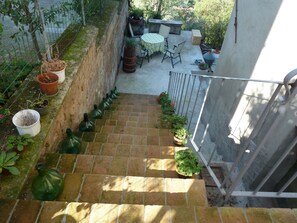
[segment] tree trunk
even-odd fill
[[[32,20],[32,18],[28,7],[27,6],[26,4],[24,7],[24,8],[27,18],[27,20],[29,24],[29,31],[31,35],[32,40],[34,47],[34,48],[39,59],[40,60],[42,60],[42,56],[41,54],[39,45],[37,39],[34,27]]]
[[[157,13],[159,15],[161,15],[162,3],[163,5],[163,0],[159,0],[158,4]]]

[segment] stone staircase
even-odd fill
[[[102,223],[119,222],[133,222],[137,223],[144,222],[203,222],[207,223],[218,222],[296,222],[297,210],[285,209],[249,209],[222,207],[221,208],[209,207],[207,199],[204,181],[196,178],[186,179],[179,178],[175,171],[173,138],[169,130],[155,128],[161,109],[152,96],[121,94],[118,99],[114,101],[112,110],[107,112],[102,119],[96,121],[96,132],[82,133],[83,145],[82,153],[77,155],[52,153],[45,155],[44,159],[47,166],[56,168],[64,175],[65,183],[63,193],[54,201],[38,201],[33,198],[30,190],[32,178],[36,175],[35,171],[29,176],[28,180],[21,193],[18,200],[0,200],[0,222],[22,222],[26,223],[35,222],[98,222]]]

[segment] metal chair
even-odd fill
[[[168,38],[170,31],[170,27],[166,26],[162,24],[160,25],[159,34],[163,36],[165,41],[165,47],[167,50],[168,46]]]
[[[143,46],[139,43],[138,45],[137,43],[136,50],[137,64],[140,65],[140,69],[142,67],[143,61],[146,57],[148,61],[149,64],[149,53],[147,49],[143,48]]]
[[[170,58],[171,60],[172,67],[174,68],[174,65],[180,62],[181,63],[182,63],[181,56],[180,54],[183,47],[185,43],[185,41],[182,42],[177,45],[174,45],[173,49],[167,49],[165,52],[162,60],[161,63],[163,63],[164,59]],[[176,60],[177,58],[178,60],[174,62],[174,60]]]

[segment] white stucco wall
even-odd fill
[[[235,43],[235,29],[234,25],[235,9],[233,11],[222,48],[220,57],[217,63],[214,75],[221,76],[257,79],[276,81],[282,81],[286,74],[297,67],[297,61],[296,57],[297,47],[297,31],[296,27],[297,15],[296,11],[297,7],[297,1],[293,0],[250,0],[248,1],[238,0],[237,27],[237,43]],[[218,99],[218,104],[213,117],[210,129],[212,139],[220,148],[220,153],[224,153],[226,160],[231,161],[232,157],[231,153],[235,151],[235,153],[241,148],[242,144],[227,138],[230,133],[229,129],[238,129],[233,133],[239,137],[247,137],[257,121],[276,85],[250,83],[244,87],[244,92],[240,100],[236,100],[237,107],[233,110],[234,100],[240,86],[238,82],[236,83],[226,83],[218,96],[219,83],[213,85],[210,91],[210,97],[207,102],[206,107],[209,112],[215,100]],[[270,137],[265,144],[265,148],[259,157],[262,157],[252,165],[254,170],[249,171],[248,175],[253,179],[264,167],[264,163],[263,158],[269,160],[275,151],[283,148],[294,130],[297,123],[296,112],[297,108],[296,103],[290,106],[278,128]],[[265,125],[267,130],[273,121],[271,118]],[[248,96],[253,95],[254,97],[248,105]],[[247,127],[252,123],[251,128]],[[238,120],[242,120],[239,125]],[[246,111],[243,116],[243,111]]]

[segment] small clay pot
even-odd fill
[[[175,145],[179,146],[183,146],[184,145],[183,142],[184,139],[178,139],[178,138],[174,136],[174,140],[173,140]]]
[[[38,75],[37,78],[37,82],[38,82],[42,93],[46,94],[47,95],[53,95],[57,93],[58,91],[58,82],[59,78],[56,74],[48,72],[49,73],[43,73]]]

